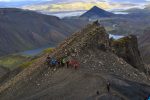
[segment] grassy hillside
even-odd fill
[[[12,70],[18,67],[23,63],[27,61],[30,57],[26,56],[18,55],[7,55],[9,56],[0,57],[0,66],[2,66],[11,70]]]
[[[42,51],[41,52],[40,54],[32,56],[27,55],[23,54],[14,54],[1,57],[0,58],[0,66],[4,66],[3,67],[8,69],[13,70],[19,67],[26,68],[24,67],[28,66],[33,63],[35,59],[36,59],[40,56],[45,54],[53,52],[54,48],[48,48]]]

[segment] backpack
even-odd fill
[[[62,63],[66,63],[66,59],[64,57],[62,60]]]
[[[52,59],[51,62],[52,65],[55,65],[57,63],[55,59]]]

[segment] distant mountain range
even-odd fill
[[[95,6],[89,10],[85,13],[80,16],[80,17],[91,18],[95,18],[96,19],[102,17],[111,17],[115,15],[115,14],[112,13],[104,10],[96,6]]]
[[[146,7],[142,9],[136,8],[134,8],[126,10],[126,12],[128,12],[130,14],[139,14],[144,15],[142,14],[146,15],[150,15],[150,5],[147,5]]]
[[[64,39],[72,33],[77,30],[84,26],[81,20],[73,20],[71,24],[70,23],[69,19],[67,20],[62,20],[57,17],[53,16],[44,15],[36,12],[25,10],[18,9],[12,8],[1,8],[0,11],[0,55],[3,55],[16,52],[22,51],[24,50],[36,48],[47,45],[53,45],[58,43]]]

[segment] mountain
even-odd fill
[[[95,22],[95,23],[88,25],[80,31],[75,33],[71,36],[65,40],[51,53],[46,54],[43,55],[27,68],[13,78],[9,81],[5,83],[0,86],[0,95],[1,93],[0,99],[3,100],[142,100],[149,95],[150,91],[150,82],[149,77],[143,72],[139,71],[139,69],[132,66],[120,57],[119,57],[111,51],[109,36],[105,31],[104,27]],[[63,67],[49,67],[44,64],[46,58],[48,54],[49,54],[53,57],[58,58],[58,59],[66,56],[73,60],[77,61],[80,67],[78,69]],[[110,94],[107,90],[107,87],[108,81],[110,84]],[[134,56],[136,55],[131,55]]]
[[[70,24],[54,16],[43,15],[43,14],[27,10],[18,9],[14,8],[1,8],[0,11],[0,46],[1,44],[0,51],[0,55],[3,55],[7,54],[21,51],[29,49],[37,48],[42,46],[46,46],[50,45],[50,46],[54,45],[58,43],[64,39],[72,33],[84,26],[85,21],[80,20],[72,21],[72,24]],[[76,25],[72,25],[75,21]]]
[[[112,13],[104,10],[100,8],[99,8],[96,6],[95,6],[89,10],[85,13],[81,15],[81,17],[90,18],[96,18],[107,17],[111,17],[115,15],[115,14]]]
[[[148,6],[143,9],[135,8],[134,8],[126,10],[125,12],[128,12],[131,17],[133,16],[134,18],[134,16],[137,17],[137,16],[140,17],[148,17],[149,19],[150,11],[150,10]]]

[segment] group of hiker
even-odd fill
[[[73,59],[69,59],[68,57],[64,57],[57,59],[53,57],[49,57],[51,56],[49,54],[46,59],[46,64],[50,67],[62,67],[67,66],[67,68],[72,67],[76,69],[80,68],[79,67],[79,62],[78,61]]]

